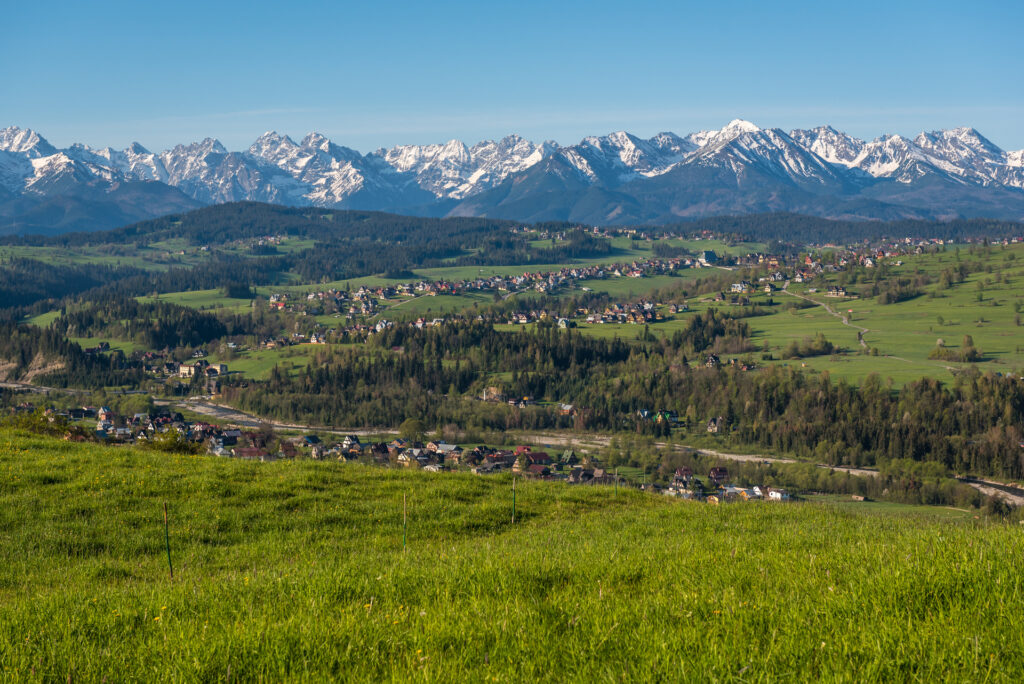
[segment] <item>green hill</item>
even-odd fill
[[[1024,546],[1019,529],[966,516],[958,521],[920,508],[756,503],[710,506],[604,487],[572,487],[557,483],[517,483],[517,524],[512,525],[510,479],[454,474],[435,475],[325,462],[256,463],[69,443],[0,430],[0,678],[11,681],[242,681],[325,680],[672,681],[726,679],[1019,681],[1024,670],[1024,644],[1018,635],[1024,588],[1018,565]],[[162,503],[168,502],[174,579],[168,578]],[[402,496],[408,499],[407,550],[403,551]]]

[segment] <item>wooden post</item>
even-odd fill
[[[517,478],[513,477],[512,488],[512,524],[515,525],[516,505],[516,489],[515,487]]]
[[[169,540],[168,515],[167,505],[164,501],[163,507],[165,531],[165,545],[169,567],[170,579],[173,580],[173,568],[170,551]]]
[[[406,551],[407,547],[407,494],[403,493],[403,551]]]
[[[618,467],[616,467],[615,472],[615,483],[614,481],[615,491],[614,489],[615,496],[617,496],[618,482]]]

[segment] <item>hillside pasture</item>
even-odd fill
[[[714,506],[619,489],[521,481],[516,486],[516,524],[512,524],[511,480],[462,474],[437,475],[329,462],[260,463],[79,445],[2,430],[0,442],[0,665],[3,679],[20,681],[231,680],[600,681],[757,680],[834,681],[1020,681],[1024,647],[1015,630],[1024,606],[1024,580],[1015,567],[1024,547],[1019,530],[981,519],[909,514],[903,507],[752,503]],[[163,523],[163,504],[169,511],[170,575]]]

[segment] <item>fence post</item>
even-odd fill
[[[169,567],[170,579],[173,580],[173,565],[172,565],[169,541],[168,514],[166,501],[163,506],[165,533],[165,545]]]

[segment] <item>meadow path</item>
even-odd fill
[[[857,336],[859,344],[862,348],[867,349],[867,345],[864,339],[864,334],[870,331],[868,328],[854,325],[850,322],[848,317],[832,309],[828,304],[817,301],[811,298],[788,290],[789,281],[787,281],[781,291],[786,294],[805,300],[815,305],[823,307],[828,313],[840,319],[842,324],[858,330]]]

